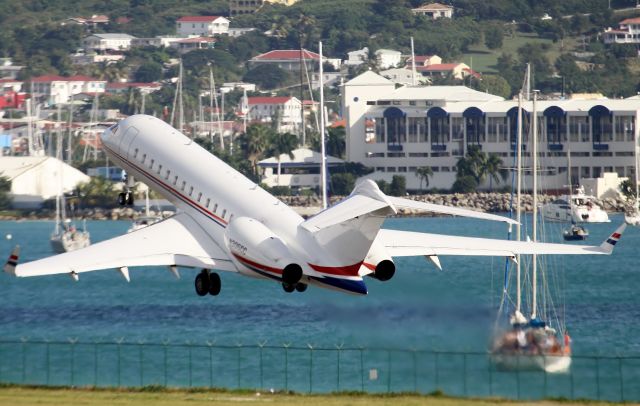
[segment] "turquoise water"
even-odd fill
[[[329,346],[337,345],[475,351],[485,351],[498,303],[504,263],[502,259],[470,257],[442,257],[442,273],[424,258],[402,258],[397,260],[398,271],[391,281],[384,283],[367,279],[370,294],[364,298],[316,288],[303,293],[286,294],[278,284],[227,273],[222,274],[223,286],[221,296],[200,298],[192,289],[196,270],[183,269],[180,281],[164,268],[131,269],[131,283],[127,283],[116,270],[82,274],[78,283],[66,276],[17,279],[0,274],[0,322],[3,339],[57,340],[76,339],[83,341],[124,339],[129,341],[214,342],[231,345],[260,343]],[[580,354],[640,354],[640,299],[636,296],[640,280],[638,243],[640,239],[640,230],[629,228],[611,256],[588,256],[555,258],[555,268],[561,268],[560,287],[563,291],[567,325],[573,338],[574,352]],[[0,251],[8,254],[15,243],[22,246],[21,262],[51,255],[47,238],[54,225],[46,221],[0,222]],[[387,220],[385,227],[409,230],[505,238],[506,226],[496,223],[454,218],[398,218]],[[96,221],[87,223],[94,242],[124,233],[129,222]],[[589,243],[598,244],[622,221],[622,216],[613,216],[612,223],[591,225]],[[561,226],[551,224],[551,235],[560,235]],[[10,233],[12,240],[3,238]]]
[[[286,294],[277,283],[222,273],[223,291],[218,297],[197,297],[192,284],[197,270],[183,269],[179,281],[165,268],[132,268],[130,284],[115,270],[81,274],[79,283],[64,275],[19,279],[0,273],[0,382],[58,385],[131,386],[157,385],[279,389],[315,392],[362,390],[371,392],[418,391],[426,393],[440,388],[449,394],[465,396],[498,396],[526,399],[556,397],[622,400],[640,400],[640,300],[637,296],[640,229],[629,228],[611,256],[554,257],[551,261],[557,279],[551,282],[562,292],[557,302],[573,338],[574,357],[570,375],[548,375],[538,372],[499,372],[490,364],[485,351],[496,316],[505,260],[497,258],[442,257],[443,272],[423,258],[397,259],[397,275],[386,284],[368,278],[369,296],[355,296],[311,287],[304,293]],[[51,255],[48,238],[54,223],[44,221],[0,222],[0,251],[8,254],[16,243],[22,245],[21,262]],[[473,220],[446,218],[389,218],[385,227],[406,230],[501,238],[506,238],[505,225]],[[94,243],[126,232],[129,222],[87,222]],[[591,244],[600,244],[623,219],[618,214],[610,224],[589,225]],[[559,241],[562,224],[548,224],[546,233]]]

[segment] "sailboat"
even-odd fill
[[[54,252],[58,253],[62,253],[71,251],[86,247],[90,245],[90,235],[86,228],[86,220],[83,224],[83,230],[78,230],[71,219],[67,218],[66,213],[66,200],[62,189],[63,165],[61,158],[62,142],[62,138],[60,133],[58,133],[57,141],[56,156],[59,165],[58,172],[58,178],[59,184],[58,193],[56,197],[56,212],[55,227],[53,232],[50,237],[50,243]],[[58,121],[60,121],[60,110],[58,110]]]
[[[635,166],[634,175],[635,195],[635,199],[633,207],[630,211],[625,213],[625,222],[630,225],[636,226],[640,226],[640,202],[639,187],[638,180],[639,182],[638,167],[638,146],[636,140],[636,144],[634,148],[634,158]]]
[[[589,234],[588,230],[582,226],[576,223],[572,217],[570,227],[563,230],[563,239],[566,241],[577,241],[586,240]],[[567,169],[568,177],[568,182],[569,194],[572,189],[571,164],[571,153],[569,150],[567,153],[568,171]],[[569,203],[571,211],[573,212],[573,200],[570,198]]]
[[[141,216],[134,220],[131,226],[127,231],[127,233],[130,233],[148,226],[158,222],[164,218],[160,215],[151,215],[150,211],[149,192],[147,187],[145,190],[145,215]]]
[[[510,317],[509,326],[505,329],[497,329],[490,351],[490,359],[496,367],[503,370],[532,370],[543,371],[547,373],[567,373],[571,364],[571,341],[563,326],[558,326],[560,331],[550,326],[546,320],[547,312],[546,304],[552,302],[545,297],[548,293],[545,282],[546,278],[544,272],[542,276],[544,289],[542,293],[544,301],[541,310],[543,318],[538,315],[538,257],[534,254],[531,258],[531,302],[529,308],[529,318],[525,317],[522,300],[521,277],[521,262],[519,257],[515,258],[517,274],[516,281],[517,293],[515,309]],[[538,204],[537,199],[537,125],[536,96],[534,92],[533,105],[532,124],[533,146],[532,150],[533,196],[533,215],[532,240],[537,241]],[[522,138],[522,94],[519,98],[518,121],[517,162],[517,187],[516,210],[518,223],[520,223],[521,211],[520,207],[522,160],[521,146]],[[505,278],[501,311],[504,310],[505,299],[508,294],[508,278]],[[517,226],[517,239],[520,240],[520,226]]]

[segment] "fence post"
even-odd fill
[[[359,350],[360,352],[360,359],[361,379],[361,391],[364,392],[364,382],[365,376],[364,369],[363,350],[363,349],[361,346]]]
[[[213,388],[213,361],[212,348],[215,343],[215,341],[211,341],[207,340],[206,342],[209,348],[209,356],[210,366],[209,370],[210,374],[210,388]]]
[[[618,358],[618,365],[620,380],[620,393],[621,401],[624,402],[624,380],[622,364],[622,359],[619,355]]]
[[[463,353],[463,392],[465,397],[468,395],[467,390],[467,352]]]
[[[68,340],[70,344],[70,373],[71,383],[70,381],[72,388],[74,385],[74,380],[75,376],[74,371],[74,363],[75,349],[75,345],[78,340],[77,338],[68,338]]]
[[[163,343],[163,356],[164,376],[164,387],[167,387],[168,381],[168,363],[167,346],[170,342],[168,340],[164,340]]]
[[[26,382],[26,355],[25,350],[26,352],[25,344],[28,340],[28,338],[22,336],[21,341],[21,348],[22,368],[22,383],[25,384]]]
[[[344,344],[342,344],[338,345],[340,346],[336,345],[337,353],[337,390],[339,393],[340,389],[340,367],[341,355],[341,351],[343,347]]]
[[[597,400],[600,400],[600,379],[599,362],[600,358],[598,357],[596,357],[596,380],[597,396]]]
[[[312,393],[313,389],[313,347],[311,344],[307,344],[308,347],[310,351],[310,359],[309,378],[309,383],[310,387],[309,389],[309,393]]]
[[[116,340],[117,346],[117,377],[118,387],[121,387],[121,345],[124,340],[122,337]]]
[[[186,341],[186,345],[188,349],[188,363],[189,365],[188,370],[188,374],[189,385],[190,389],[192,386],[192,346],[190,341]]]
[[[260,377],[260,388],[264,390],[263,373],[263,349],[267,342],[268,341],[258,342],[259,348],[259,357],[260,365],[259,363]]]
[[[416,349],[412,349],[413,370],[414,390],[415,394],[416,393],[418,392],[417,387],[417,354]]]
[[[144,386],[144,379],[143,371],[144,373],[143,354],[143,348],[144,340],[138,340],[139,358],[140,378],[140,387]]]
[[[237,388],[239,389],[241,386],[241,351],[242,345],[241,343],[237,343],[238,350],[237,355]]]
[[[387,393],[390,393],[391,389],[391,351],[389,350],[387,350],[387,368],[388,372],[387,377]]]
[[[290,343],[285,343],[283,344],[285,355],[285,391],[288,391],[288,349],[290,345]]]
[[[94,341],[93,351],[94,365],[94,387],[97,387],[98,377],[98,357],[97,355],[98,341]]]
[[[46,364],[46,385],[50,385],[50,344],[48,340],[45,340],[46,344],[45,350],[46,352],[46,356],[45,360]]]

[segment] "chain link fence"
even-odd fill
[[[549,374],[538,371],[500,371],[492,364],[486,352],[447,352],[378,348],[325,347],[282,345],[221,345],[211,342],[203,344],[187,343],[108,342],[48,341],[25,341],[0,341],[0,383],[60,386],[129,387],[157,386],[168,387],[199,387],[288,391],[319,393],[346,391],[359,391],[373,393],[407,392],[426,393],[441,391],[449,395],[467,397],[501,397],[520,400],[556,398],[622,401],[640,401],[640,357],[610,356],[573,356],[571,371],[565,374]]]

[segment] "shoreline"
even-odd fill
[[[468,209],[491,213],[502,213],[509,212],[511,203],[511,193],[471,193],[469,194],[428,194],[407,196],[408,199],[434,204]],[[88,208],[76,210],[73,218],[77,220],[128,220],[132,221],[144,215],[144,210],[137,210],[133,208]],[[313,196],[276,196],[282,201],[304,217],[310,217],[321,211],[321,202],[319,197]],[[11,210],[0,212],[0,220],[55,220],[55,209],[41,209],[39,210]],[[631,206],[625,199],[618,197],[600,199],[596,200],[597,204],[609,213],[621,213]],[[533,208],[532,195],[522,194],[522,207],[524,212],[531,212]],[[401,209],[396,216],[433,216],[434,214]],[[545,195],[539,195],[538,198],[541,205],[548,203],[557,198],[557,196]],[[329,203],[334,204],[345,198],[345,196],[332,196]],[[166,217],[172,214],[172,211],[163,211],[162,214]],[[156,215],[160,212],[151,210],[151,215]]]

